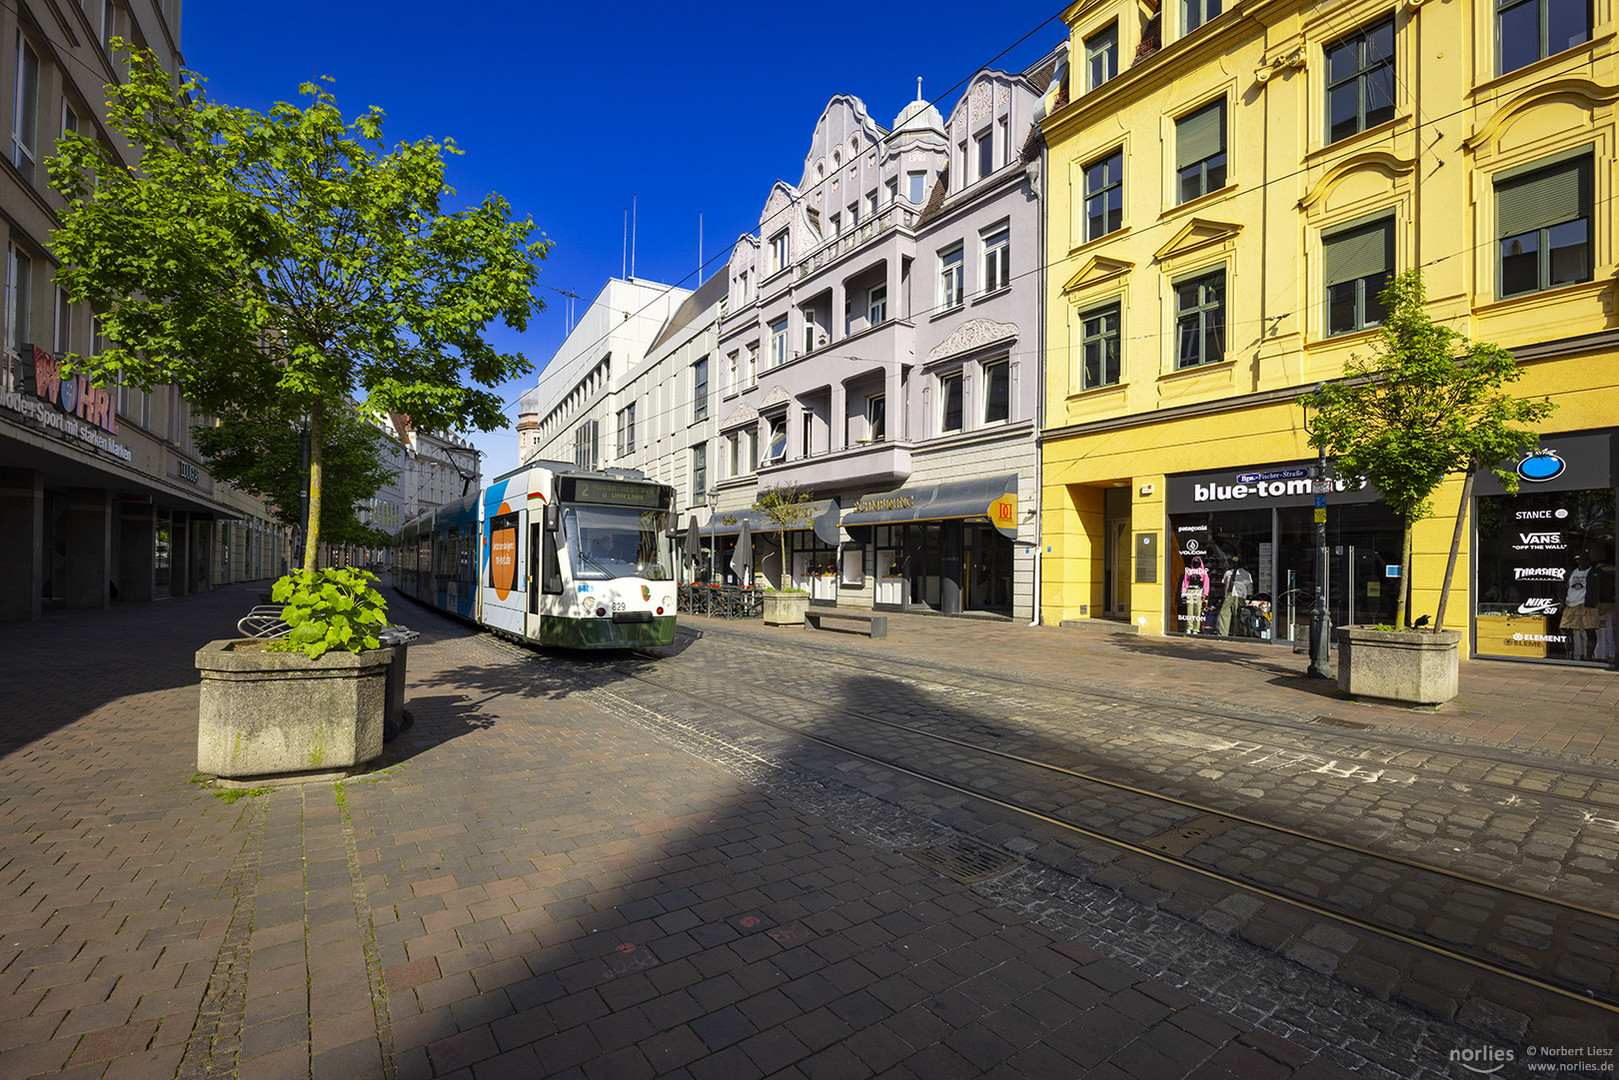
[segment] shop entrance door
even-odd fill
[[[1129,531],[1130,519],[1109,519],[1104,522],[1103,563],[1103,592],[1102,615],[1106,618],[1127,619],[1129,615],[1129,575],[1131,553]]]
[[[1332,626],[1393,624],[1401,579],[1387,576],[1388,567],[1399,565],[1403,532],[1400,519],[1380,503],[1338,505],[1329,509],[1327,533],[1328,560],[1327,603]],[[1314,602],[1317,537],[1311,508],[1287,508],[1277,512],[1277,599],[1272,609],[1278,636],[1298,641],[1308,640],[1310,612]]]
[[[964,608],[1010,615],[1012,604],[1012,543],[990,525],[967,525],[964,530],[965,542],[964,562],[968,569]]]

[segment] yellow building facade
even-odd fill
[[[1514,498],[1486,477],[1478,482],[1445,619],[1472,656],[1613,664],[1614,489],[1619,463],[1619,284],[1615,272],[1615,112],[1619,97],[1614,0],[1358,0],[1330,6],[1278,0],[1221,8],[1221,0],[1084,0],[1063,12],[1071,33],[1067,76],[1048,101],[1048,324],[1043,458],[1042,621],[1127,620],[1141,632],[1305,640],[1315,586],[1317,483],[1300,398],[1369,348],[1381,317],[1376,295],[1394,272],[1421,267],[1433,315],[1470,337],[1513,349],[1525,374],[1512,392],[1556,402]],[[1399,523],[1373,492],[1336,485],[1326,494],[1329,604],[1335,624],[1391,622],[1399,587]],[[1434,614],[1462,490],[1457,476],[1438,493],[1435,518],[1418,523],[1409,599],[1413,615]]]

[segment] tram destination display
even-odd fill
[[[636,507],[642,509],[662,509],[666,507],[668,487],[657,483],[573,477],[562,477],[560,481],[562,502]]]

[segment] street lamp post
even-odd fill
[[[1318,446],[1318,459],[1314,476],[1316,549],[1315,593],[1310,615],[1309,666],[1306,673],[1311,677],[1332,678],[1330,670],[1330,615],[1328,610],[1326,588],[1328,568],[1326,529],[1325,496],[1329,486],[1325,448]],[[1308,406],[1305,406],[1306,414],[1305,429],[1309,431]],[[1317,392],[1325,388],[1318,385]]]
[[[709,585],[715,584],[717,549],[717,502],[719,495],[719,489],[715,487],[708,490],[707,494],[710,511],[711,535],[710,558],[710,572]]]

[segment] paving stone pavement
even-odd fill
[[[1174,985],[1156,971],[1152,950],[1225,948],[1192,940],[1166,916],[1112,897],[1093,919],[1117,921],[1119,942],[1138,931],[1140,966],[1084,942],[1090,898],[1035,868],[974,888],[925,868],[888,841],[932,823],[885,823],[859,792],[756,783],[761,764],[676,746],[610,708],[598,691],[535,660],[514,666],[511,647],[397,601],[397,617],[428,632],[411,651],[410,705],[418,720],[366,778],[227,799],[193,780],[197,683],[191,654],[257,601],[256,586],[95,613],[54,613],[41,624],[0,627],[0,964],[0,1076],[141,1077],[721,1077],[1304,1077],[1456,1075],[1445,1051],[1471,1045],[1453,1028],[1290,967],[1265,1003],[1240,984]],[[1290,654],[1249,646],[1164,643],[1056,630],[898,617],[871,654],[973,663],[1046,676],[1103,670],[1121,691],[1174,689],[1189,700],[1315,715],[1613,760],[1615,691],[1611,673],[1561,670],[1534,683],[1544,707],[1525,708],[1526,686],[1498,696],[1480,687],[1519,678],[1464,665],[1462,704],[1427,714],[1341,702],[1298,684]],[[1281,1021],[1297,996],[1317,997],[1363,1051]]]

